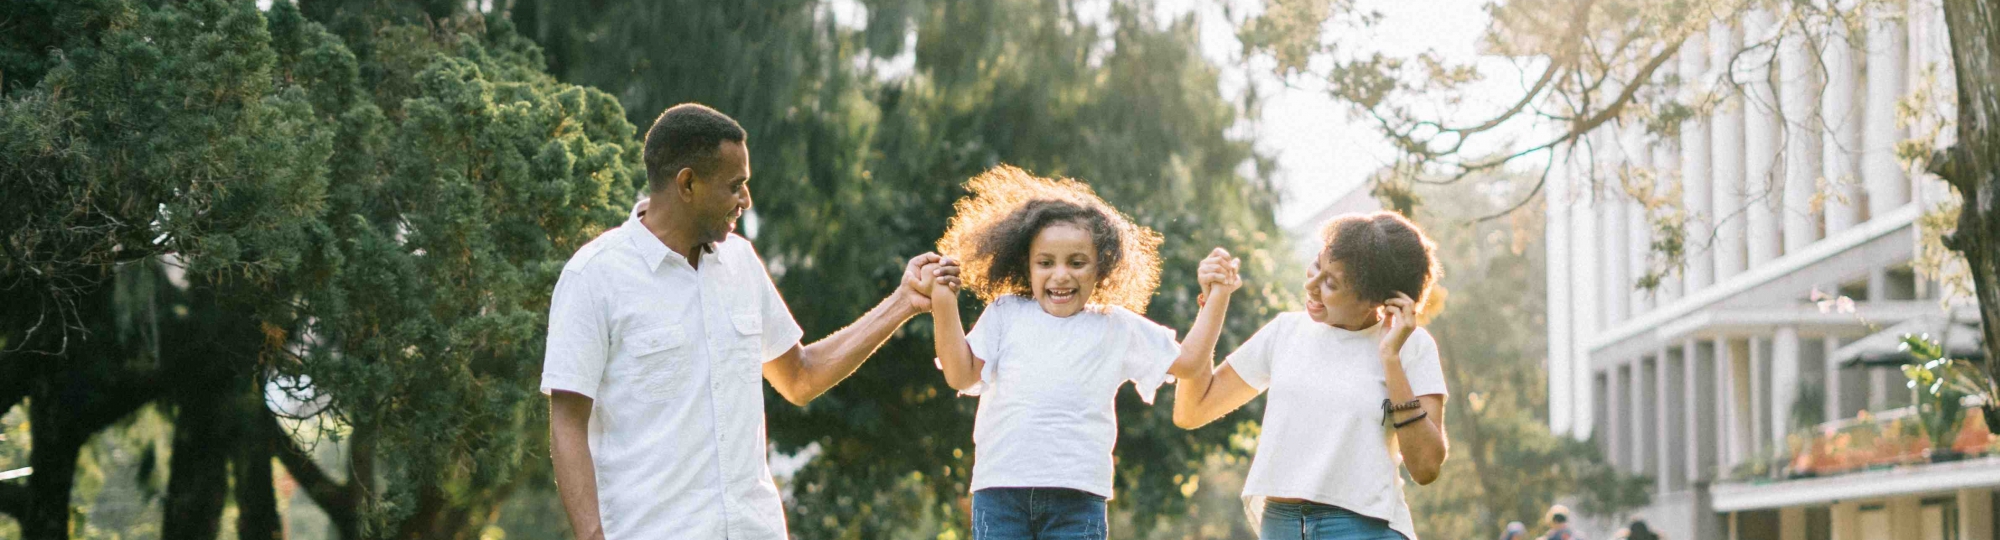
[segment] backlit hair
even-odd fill
[[[1142,314],[1159,282],[1161,236],[1153,230],[1137,225],[1097,196],[1087,185],[1072,179],[1040,178],[1014,166],[1000,165],[973,178],[966,184],[970,194],[954,204],[955,213],[938,245],[939,252],[961,262],[961,280],[980,300],[990,303],[1002,295],[1033,296],[1029,277],[1030,245],[1037,234],[1052,224],[1073,224],[1089,233],[1095,247],[1098,281],[1088,303],[1123,307]]]

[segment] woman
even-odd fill
[[[1399,464],[1421,485],[1437,480],[1449,445],[1443,425],[1446,388],[1435,341],[1418,324],[1418,310],[1441,273],[1433,256],[1434,246],[1416,225],[1393,212],[1337,217],[1323,232],[1324,246],[1306,279],[1306,311],[1281,314],[1261,329],[1213,371],[1204,370],[1176,385],[1175,424],[1190,429],[1205,425],[1269,390],[1259,442],[1244,488],[1245,509],[1265,540],[1316,539],[1363,540],[1415,540],[1414,522],[1402,492]]]

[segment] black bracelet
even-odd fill
[[[1427,417],[1427,411],[1422,411],[1417,415],[1408,419],[1394,424],[1395,430],[1412,424]]]

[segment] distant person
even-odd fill
[[[1559,504],[1551,506],[1545,516],[1544,522],[1549,529],[1541,538],[1541,540],[1582,540],[1582,537],[1574,533],[1568,524],[1570,510],[1565,506]]]
[[[1637,518],[1630,522],[1626,528],[1623,538],[1630,540],[1660,540],[1661,536],[1650,530],[1650,526],[1641,518]]]
[[[1262,539],[1415,540],[1414,518],[1405,500],[1400,469],[1421,485],[1437,480],[1448,449],[1444,418],[1447,389],[1436,342],[1419,324],[1419,312],[1441,274],[1432,243],[1417,225],[1392,212],[1338,216],[1322,231],[1323,246],[1304,281],[1305,311],[1280,314],[1249,338],[1218,367],[1181,380],[1176,388],[1175,423],[1188,430],[1205,425],[1240,407],[1268,389],[1261,432],[1243,491],[1245,508]]]
[[[1219,248],[1200,264],[1199,281],[1217,295],[1199,313],[1185,342],[1176,343],[1176,331],[1141,316],[1159,281],[1158,234],[1133,223],[1078,182],[1034,177],[1019,169],[1001,165],[974,178],[941,242],[940,251],[952,260],[962,261],[965,284],[987,303],[969,335],[960,321],[956,286],[930,286],[936,353],[947,384],[963,394],[979,397],[973,433],[975,452],[971,475],[973,540],[1058,540],[1107,537],[1106,501],[1112,496],[1117,425],[1115,396],[1129,380],[1148,405],[1170,374],[1186,377],[1209,368],[1229,292],[1238,285],[1235,260]]]
[[[1527,540],[1527,532],[1525,524],[1518,521],[1507,523],[1498,540]]]
[[[637,205],[631,218],[580,248],[562,270],[552,295],[541,391],[550,396],[550,451],[558,489],[576,539],[707,538],[782,540],[788,536],[780,496],[768,466],[763,382],[768,381],[785,400],[802,406],[847,377],[906,321],[930,308],[930,298],[912,288],[919,280],[955,283],[957,269],[933,253],[910,260],[898,289],[851,325],[809,345],[801,346],[802,333],[750,242],[733,233],[736,221],[751,205],[746,134],[735,120],[706,106],[685,103],[666,110],[647,132],[643,150],[650,197]]]

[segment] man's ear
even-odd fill
[[[673,195],[681,198],[685,201],[691,201],[693,197],[692,194],[693,185],[696,180],[696,173],[692,167],[683,167],[676,174],[670,185]]]

